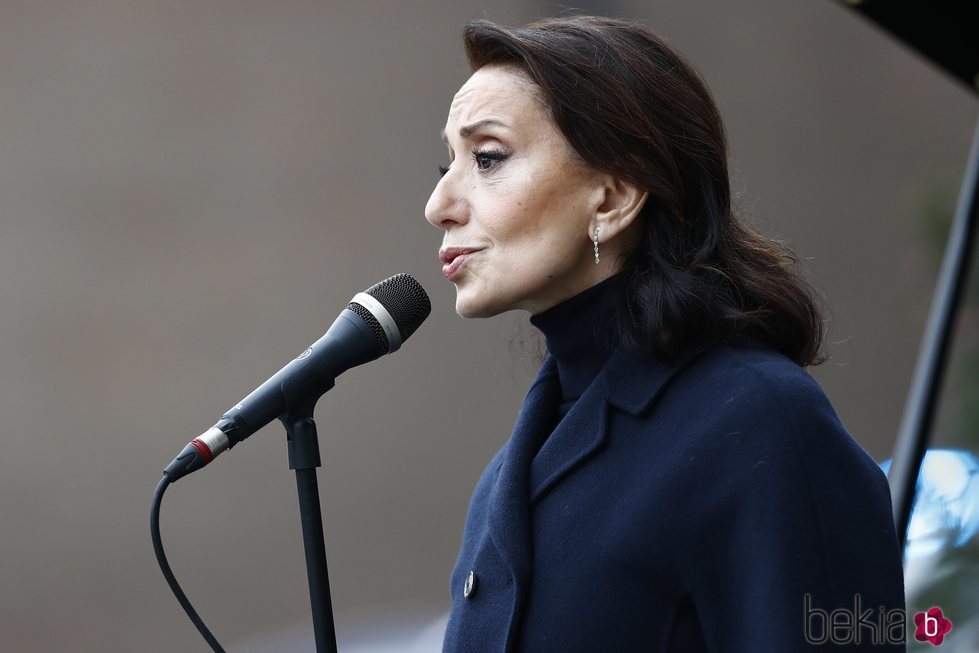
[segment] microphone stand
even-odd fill
[[[286,428],[289,468],[296,471],[297,486],[316,649],[316,653],[338,653],[328,573],[321,511],[316,473],[316,468],[321,466],[316,426],[313,416],[314,400],[300,405],[280,418]]]

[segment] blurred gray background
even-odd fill
[[[545,2],[170,2],[146,0],[3,0],[0,7],[0,421],[0,647],[7,651],[192,651],[206,648],[164,583],[150,549],[147,506],[162,469],[186,442],[322,333],[354,293],[398,271],[415,275],[432,295],[433,315],[399,354],[346,373],[317,406],[324,465],[319,475],[335,608],[341,638],[435,619],[448,608],[448,582],[471,489],[488,459],[507,438],[536,363],[528,357],[526,313],[466,322],[453,311],[454,293],[435,258],[442,234],[424,221],[423,208],[447,155],[438,137],[452,95],[468,76],[459,38],[463,24],[475,16],[515,24],[563,10]],[[643,21],[682,50],[707,78],[727,122],[737,203],[758,228],[793,245],[830,309],[829,362],[814,371],[856,439],[879,461],[890,455],[936,272],[923,247],[915,215],[936,194],[954,200],[977,112],[975,96],[831,0],[658,0],[575,6]],[[274,423],[206,470],[173,485],[163,506],[163,536],[174,570],[205,619],[229,650],[287,650],[276,633],[311,633],[294,476],[287,468],[284,430]]]

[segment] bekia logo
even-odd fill
[[[804,596],[805,637],[807,644],[822,644],[829,643],[837,645],[860,644],[867,642],[874,645],[895,644],[904,644],[907,635],[906,614],[904,610],[896,608],[888,610],[883,606],[879,606],[876,611],[871,607],[864,608],[861,594],[855,594],[852,609],[840,608],[829,611],[823,609],[812,607],[812,596],[806,592]]]
[[[902,609],[880,606],[875,610],[871,607],[864,606],[862,594],[855,594],[852,607],[829,610],[813,607],[812,596],[807,593],[804,597],[805,639],[808,644],[831,644],[840,645],[868,643],[873,645],[904,644],[908,638],[907,613]],[[936,606],[927,611],[915,614],[913,620],[916,627],[914,638],[920,642],[927,642],[936,647],[942,644],[945,636],[952,630],[952,622],[943,615],[941,608]]]
[[[945,635],[952,630],[952,623],[943,614],[941,608],[937,607],[932,607],[926,612],[922,612],[915,614],[914,619],[916,626],[916,630],[914,634],[915,639],[922,642],[926,641],[935,646],[940,646],[943,642]]]

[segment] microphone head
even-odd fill
[[[430,299],[420,283],[408,274],[401,273],[379,282],[353,298],[348,308],[356,313],[366,322],[378,339],[383,348],[390,352],[396,351],[405,340],[410,337],[431,312]],[[384,310],[376,310],[375,301]]]

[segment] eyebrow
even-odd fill
[[[487,126],[493,126],[508,127],[505,123],[495,119],[484,119],[459,128],[459,135],[464,140],[480,129]],[[441,132],[441,139],[444,143],[448,143],[446,134],[443,129]]]

